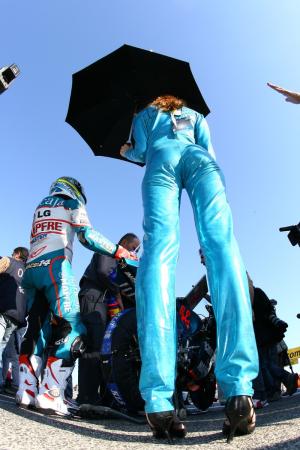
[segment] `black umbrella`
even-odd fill
[[[127,45],[123,46],[73,75],[72,90],[66,122],[74,128],[88,144],[96,155],[106,156],[121,159],[119,149],[128,139],[134,112],[139,108],[146,105],[160,95],[170,94],[184,99],[190,107],[205,115],[210,112],[193,77],[189,63],[149,51]]]

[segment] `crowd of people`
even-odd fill
[[[269,402],[273,402],[281,399],[283,393],[292,396],[300,385],[298,374],[293,372],[287,352],[288,348],[284,340],[285,334],[289,325],[277,316],[276,309],[277,301],[273,299],[269,299],[265,292],[260,288],[255,286],[248,272],[246,272],[248,281],[249,292],[252,308],[252,312],[254,331],[259,359],[259,371],[257,376],[253,381],[253,397],[252,399],[255,410],[268,406]],[[211,299],[208,293],[208,286],[205,275],[202,280],[202,285],[201,296]],[[201,262],[205,267],[205,256],[200,248],[200,256]],[[285,370],[286,365],[290,367],[291,371]]]
[[[155,438],[185,438],[186,426],[176,414],[173,398],[175,388],[177,345],[176,317],[175,272],[179,243],[179,208],[182,189],[186,189],[193,207],[196,228],[207,273],[207,280],[217,328],[217,346],[215,372],[219,388],[225,400],[223,432],[229,442],[238,434],[248,434],[255,430],[255,409],[279,398],[282,382],[291,396],[298,388],[298,375],[285,371],[279,362],[277,347],[283,339],[288,324],[277,318],[274,306],[262,290],[254,286],[244,266],[234,234],[230,207],[226,198],[223,175],[216,161],[207,123],[202,115],[186,106],[184,100],[167,94],[140,108],[134,119],[133,128],[134,146],[126,144],[119,151],[124,158],[147,165],[142,186],[144,213],[143,255],[139,260],[135,293],[139,347],[142,361],[139,387],[145,406],[146,417]],[[49,194],[42,199],[35,211],[31,232],[29,250],[22,247],[15,249],[12,257],[1,257],[0,262],[0,377],[1,389],[5,383],[7,364],[2,363],[4,350],[10,340],[14,339],[16,351],[19,355],[19,378],[13,374],[12,381],[16,388],[16,403],[22,407],[34,407],[47,414],[69,415],[71,404],[65,393],[77,358],[79,358],[79,403],[101,403],[103,380],[98,355],[107,322],[126,307],[126,294],[116,280],[116,261],[121,259],[136,262],[140,240],[134,233],[126,233],[116,245],[92,228],[86,210],[86,196],[82,185],[72,177],[60,177],[51,185]],[[79,293],[72,271],[72,249],[75,233],[81,243],[94,254],[80,281]],[[27,325],[24,336],[25,316]]]

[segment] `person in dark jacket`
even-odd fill
[[[84,403],[95,404],[102,402],[103,386],[101,390],[103,382],[99,359],[99,355],[107,321],[124,308],[123,301],[126,296],[123,291],[121,297],[121,287],[117,284],[116,275],[117,261],[109,256],[94,253],[90,263],[86,269],[80,281],[79,303],[80,303],[81,318],[87,330],[87,351],[83,358],[79,359],[78,387],[79,391],[77,401],[80,404]],[[118,244],[133,253],[140,245],[140,240],[134,233],[127,233],[120,240]]]
[[[283,338],[288,327],[287,323],[277,317],[273,302],[270,300],[262,289],[254,287],[254,299],[253,303],[254,321],[254,328],[258,351],[260,368],[258,376],[253,382],[254,390],[254,404],[256,407],[256,400],[260,400],[257,407],[261,407],[266,404],[266,401],[272,401],[277,400],[282,396],[278,392],[278,382],[283,383],[286,388],[289,395],[292,395],[297,389],[297,385],[298,375],[289,372],[280,367],[278,359],[277,345]]]
[[[24,323],[26,314],[26,300],[24,292],[21,285],[25,267],[25,263],[28,256],[28,249],[24,247],[17,247],[13,252],[12,257],[0,257],[0,390],[2,390],[4,382],[5,376],[2,372],[2,356],[5,349],[12,334],[18,327]]]

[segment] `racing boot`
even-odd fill
[[[26,408],[35,406],[35,400],[38,393],[38,389],[39,379],[41,371],[42,365],[42,358],[36,355],[29,356],[22,353],[19,357],[19,385],[18,390],[16,394],[16,404],[20,406]]]
[[[54,357],[48,357],[43,379],[35,402],[36,407],[41,412],[52,415],[67,416],[71,415],[68,407],[68,403],[65,398],[64,393],[67,383],[67,379],[72,373],[74,366],[66,366],[65,360]]]

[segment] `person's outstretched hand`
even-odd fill
[[[267,83],[267,85],[273,89],[286,97],[285,101],[290,102],[296,104],[300,104],[300,93],[290,91],[283,88],[270,83]]]

